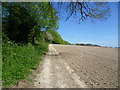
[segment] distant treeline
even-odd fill
[[[72,45],[84,46],[94,46],[99,47],[112,48],[120,48],[120,47],[114,47],[106,46],[102,46],[94,44],[86,43],[88,44],[79,43],[74,44]]]
[[[100,45],[90,44],[89,43],[87,44],[79,43],[81,44],[78,43],[74,45],[86,46],[93,46],[102,47]]]

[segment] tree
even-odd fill
[[[62,11],[63,14],[64,9],[67,14],[66,21],[71,18],[76,21],[80,23],[80,22],[85,20],[88,19],[92,20],[93,21],[98,20],[102,21],[106,20],[109,16],[110,15],[110,11],[109,4],[106,2],[80,2],[77,0],[71,0],[71,2],[61,2],[57,3],[57,7],[58,5],[59,7],[58,11]]]
[[[2,10],[3,16],[2,14],[3,21],[2,19],[3,27],[3,33],[7,34],[7,35],[9,38],[17,43],[21,42],[25,43],[29,43],[29,42],[34,44],[36,39],[38,39],[40,36],[41,31],[53,30],[57,30],[59,25],[58,24],[58,20],[59,20],[57,11],[57,9],[59,13],[60,11],[58,10],[61,9],[62,11],[65,10],[67,14],[66,20],[72,18],[76,21],[80,23],[82,21],[87,20],[85,19],[98,20],[103,21],[107,19],[109,17],[110,13],[110,9],[108,3],[104,2],[79,2],[76,0],[76,2],[62,2],[58,3],[57,7],[55,7],[55,3],[51,2],[35,2],[29,3],[21,2],[12,3],[14,2],[3,2],[2,6]],[[58,8],[59,6],[59,9]]]
[[[58,18],[56,14],[57,14],[57,13],[53,7],[51,6],[53,5],[49,5],[49,8],[48,5],[49,4],[48,2],[42,3],[38,2],[28,3],[21,2],[23,3],[14,3],[8,2],[10,3],[3,3],[2,8],[3,6],[3,32],[6,33],[9,38],[17,43],[21,42],[25,43],[29,43],[29,42],[33,44],[34,44],[35,40],[35,39],[39,38],[40,32],[40,31],[44,30],[48,30],[51,29],[56,30],[58,27]]]

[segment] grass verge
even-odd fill
[[[17,82],[21,79],[26,79],[29,74],[31,73],[31,69],[36,69],[40,61],[41,59],[42,61],[41,57],[46,51],[47,53],[48,48],[48,44],[44,44],[32,45],[21,45],[14,44],[10,45],[3,45],[2,50],[2,55],[3,65],[2,70],[3,68],[2,77],[3,83],[3,87],[10,87],[19,83]]]

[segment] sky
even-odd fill
[[[87,43],[99,45],[103,46],[116,47],[118,46],[118,3],[114,2],[110,2],[109,4],[111,9],[111,14],[110,16],[106,21],[102,22],[98,21],[94,23],[93,23],[89,21],[81,22],[80,24],[70,21],[72,20],[65,21],[65,19],[60,19],[59,24],[59,29],[57,31],[61,36],[63,39],[71,43],[71,44],[82,43]]]

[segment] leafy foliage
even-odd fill
[[[20,42],[25,43],[30,43],[34,44],[36,38],[37,40],[40,35],[40,31],[45,30],[45,31],[50,29],[55,30],[58,28],[58,20],[57,13],[53,7],[51,6],[53,5],[47,5],[50,3],[46,2],[41,2],[27,3],[23,2],[19,3],[15,3],[11,2],[7,3],[4,2],[2,6],[3,8],[3,17],[3,32],[7,35],[9,39],[15,41],[16,43]]]

